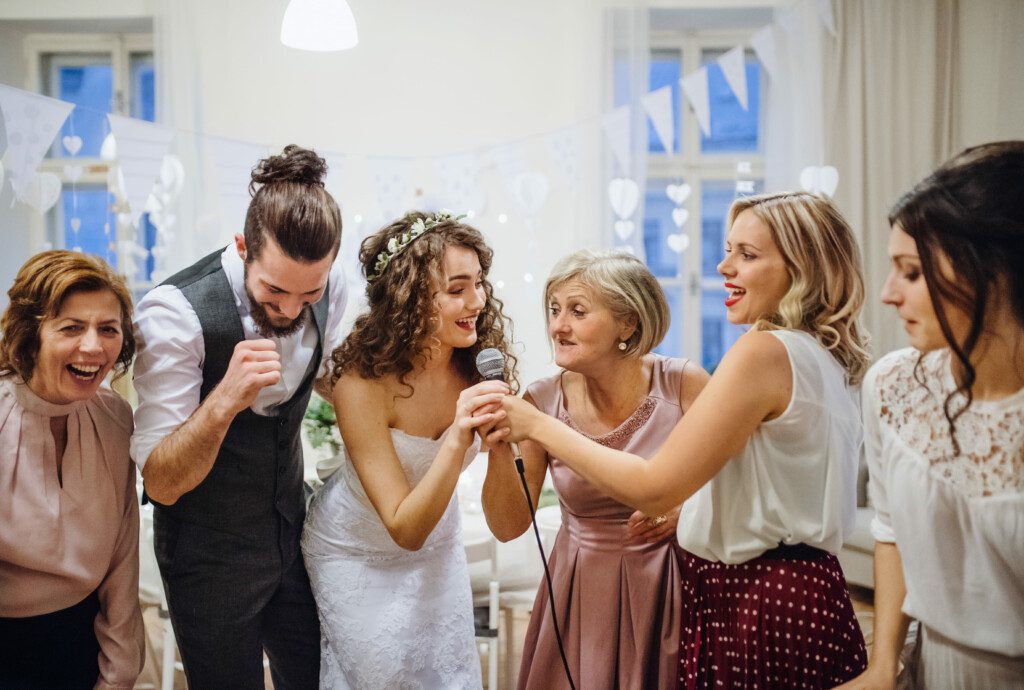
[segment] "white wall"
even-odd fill
[[[0,313],[7,308],[8,301],[7,292],[18,269],[30,254],[28,226],[29,218],[29,208],[21,204],[12,204],[14,193],[6,180],[0,189],[0,260]],[[0,82],[21,88],[25,80],[25,64],[22,51],[23,41],[23,33],[16,28],[0,22]],[[6,150],[6,133],[0,117],[0,151]]]

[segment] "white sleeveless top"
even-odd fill
[[[780,340],[787,349],[792,370],[792,398],[781,416],[759,425],[742,450],[684,504],[677,529],[680,546],[703,559],[733,564],[746,562],[781,544],[805,544],[837,554],[854,521],[856,506],[856,475],[863,436],[857,391],[846,384],[846,372],[839,362],[809,334],[803,331],[779,330],[769,332]]]

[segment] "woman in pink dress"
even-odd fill
[[[574,683],[588,690],[667,687],[674,681],[679,640],[681,579],[674,537],[679,507],[650,517],[608,496],[538,445],[527,441],[521,447],[534,506],[549,468],[560,500],[563,524],[556,538],[550,561],[558,622]],[[602,445],[646,457],[654,453],[702,389],[709,376],[691,362],[649,353],[668,331],[669,309],[657,280],[637,258],[622,252],[595,253],[584,249],[558,262],[545,286],[545,305],[556,364],[564,371],[531,384],[524,397],[539,409]],[[530,525],[529,511],[506,443],[492,449],[482,496],[485,514],[493,532],[502,542],[520,536]],[[552,625],[548,589],[542,581],[528,628],[519,678],[519,689],[547,689],[568,687]]]
[[[729,322],[751,326],[723,358],[704,390],[657,451],[649,457],[601,446],[511,395],[503,401],[508,417],[488,441],[532,439],[605,493],[648,514],[658,514],[685,501],[678,525],[683,583],[679,684],[687,688],[825,688],[853,678],[866,667],[866,651],[836,555],[855,516],[855,477],[863,434],[855,389],[867,367],[866,341],[856,320],[864,297],[857,246],[851,230],[831,201],[801,191],[745,197],[730,208],[725,257],[718,268],[725,281]]]

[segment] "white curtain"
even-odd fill
[[[874,0],[846,0],[834,3],[837,38],[828,42],[825,98],[826,158],[838,168],[840,183],[835,199],[861,240],[867,289],[864,321],[872,337],[875,358],[906,343],[899,322],[891,308],[880,304],[880,292],[889,269],[887,213],[897,198],[954,152],[959,82],[957,66],[957,0],[902,0],[898,2],[878,2]]]

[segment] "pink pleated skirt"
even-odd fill
[[[743,564],[730,564],[708,561],[681,549],[682,595],[681,634],[678,687],[693,690],[707,688],[785,688],[802,689],[831,688],[860,674],[866,666],[867,656],[863,635],[855,618],[844,577],[835,556],[813,547],[799,545],[779,547]]]

